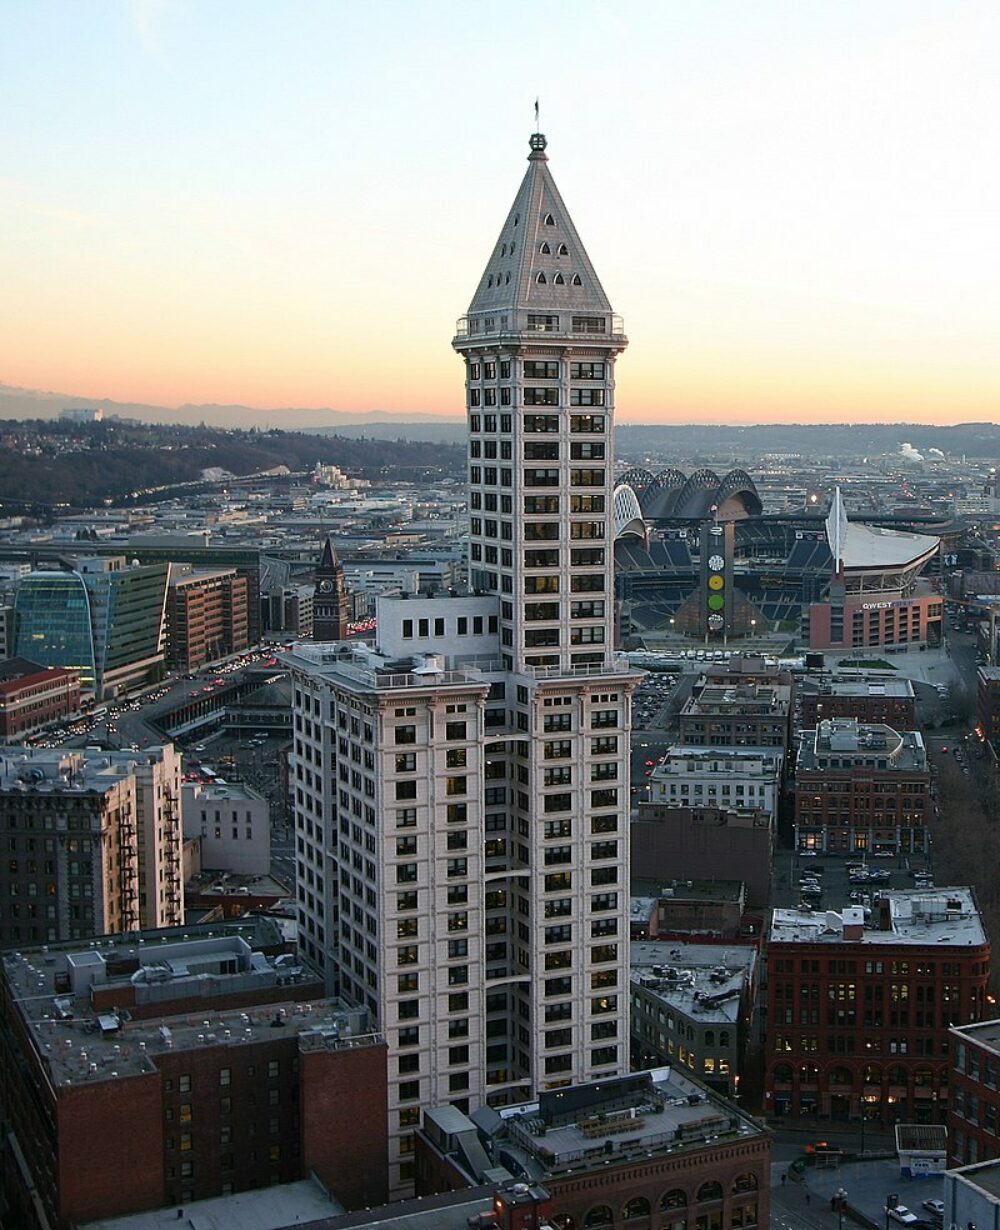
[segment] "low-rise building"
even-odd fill
[[[843,854],[870,852],[925,852],[932,807],[931,778],[925,745],[920,731],[897,731],[883,724],[864,724],[850,718],[825,719],[815,728],[801,732],[795,776],[795,841],[797,848]]]
[[[782,781],[783,749],[775,747],[753,748],[749,747],[689,746],[680,744],[670,747],[652,773],[650,803],[672,807],[748,808],[765,813],[772,822],[776,822]]]
[[[825,912],[782,908],[773,912],[768,950],[767,1047],[765,1074],[765,1107],[771,1115],[814,1115],[834,1119],[863,1118],[881,1122],[944,1123],[949,1108],[951,1026],[983,1020],[990,969],[990,947],[971,887],[946,887],[929,890],[892,890],[876,898],[869,917],[859,905]]]
[[[962,1166],[1000,1157],[1000,1020],[993,1019],[953,1028],[951,1032],[952,1076],[952,1097],[949,1109],[949,1165]]]
[[[643,870],[644,876],[669,884],[672,880],[695,881],[713,879],[744,882],[748,905],[762,907],[769,903],[773,857],[775,827],[769,814],[755,810],[739,810],[718,806],[666,806],[655,804],[639,804],[638,817],[631,822],[631,864]]]
[[[270,868],[270,813],[268,801],[260,794],[245,784],[228,782],[224,784],[185,783],[182,789],[182,815],[184,838],[200,839],[200,865],[204,870],[233,872],[243,875],[266,875]]]
[[[746,887],[740,879],[722,880],[713,877],[700,880],[673,879],[666,881],[633,878],[631,885],[630,927],[633,938],[701,938],[708,941],[735,939],[748,932],[745,916],[747,906]]]
[[[977,675],[977,717],[985,740],[993,750],[995,756],[1000,754],[1000,668],[992,666],[980,666]]]
[[[0,741],[16,741],[54,722],[63,721],[79,714],[81,687],[77,672],[56,667],[45,667],[21,657],[0,661]]]
[[[824,719],[855,718],[859,723],[888,725],[896,730],[912,730],[917,728],[914,688],[911,680],[899,677],[834,675],[826,677],[812,678],[806,676],[798,687],[802,705],[801,725],[807,729],[816,728]]]
[[[495,1111],[487,1107],[469,1116],[450,1106],[425,1111],[416,1139],[417,1191],[426,1195],[473,1185],[496,1175],[497,1161],[543,1185],[551,1199],[552,1221],[556,1227],[616,1227],[629,1224],[665,1227],[766,1227],[769,1223],[770,1137],[758,1121],[672,1067],[634,1073],[619,1078],[543,1092],[536,1101]]]
[[[1,1182],[18,1226],[55,1228],[204,1198],[315,1175],[349,1208],[374,1205],[386,1200],[386,1049],[381,1037],[370,1032],[367,1013],[322,996],[322,980],[286,950],[276,923],[258,918],[245,923],[116,937],[83,947],[66,945],[6,954],[0,976],[0,1011],[7,1025],[0,1035],[0,1080],[7,1104]]]
[[[943,1193],[944,1211],[942,1225],[948,1227],[977,1228],[996,1227],[1000,1222],[1000,1161],[991,1159],[945,1171]]]
[[[793,710],[791,685],[737,682],[733,683],[708,682],[697,695],[692,695],[684,705],[679,716],[679,742],[686,746],[762,748],[787,749],[791,736],[791,722]]]
[[[6,747],[0,751],[0,831],[7,855],[0,864],[0,947],[76,939],[183,923],[180,802],[181,756],[172,744],[147,748],[140,753]]]
[[[728,1097],[736,1094],[755,993],[757,952],[755,946],[721,946],[671,942],[633,942],[630,950],[633,1053],[638,1066],[663,1063],[686,1068],[709,1087]]]

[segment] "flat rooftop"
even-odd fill
[[[173,750],[172,745],[148,747],[141,752],[11,746],[0,749],[0,791],[42,794],[102,793],[116,786],[140,766],[162,761],[165,753]]]
[[[860,723],[854,718],[823,719],[814,729],[801,731],[796,771],[848,770],[854,767],[876,768],[881,771],[922,772],[927,770],[927,752],[920,731],[897,731],[884,723]]]
[[[714,879],[710,880],[675,880],[633,877],[631,881],[631,894],[637,898],[649,898],[656,902],[664,898],[680,901],[712,901],[738,903],[743,893],[743,881]]]
[[[752,946],[687,944],[665,941],[632,942],[630,948],[631,982],[675,1009],[702,1021],[735,1024],[739,1018],[743,994],[752,975],[756,960],[756,951]]]
[[[672,1067],[668,1066],[608,1081],[545,1093],[537,1102],[500,1109],[502,1150],[518,1161],[532,1181],[541,1181],[590,1166],[595,1168],[654,1155],[702,1148],[708,1143],[734,1143],[743,1138],[760,1138],[767,1131],[757,1120]]]
[[[932,890],[885,890],[879,893],[870,912],[855,906],[847,906],[839,912],[831,909],[810,911],[800,908],[773,910],[770,943],[852,943],[869,946],[912,945],[922,947],[974,947],[986,944],[987,938],[971,887],[940,887]],[[844,924],[863,918],[864,925],[861,937],[855,940],[845,939]],[[886,931],[878,928],[880,900],[888,900],[891,926]]]
[[[948,1172],[985,1193],[996,1200],[1000,1200],[1000,1159],[994,1159],[956,1168]]]
[[[697,696],[691,696],[682,709],[682,715],[709,715],[737,711],[748,714],[772,714],[779,716],[787,713],[791,703],[791,688],[785,685],[749,683],[722,683],[712,682],[707,684]]]
[[[290,1225],[304,1225],[343,1212],[343,1207],[314,1180],[297,1181],[189,1203],[183,1206],[183,1218],[179,1217],[177,1208],[170,1206],[86,1223],[80,1230],[178,1230],[233,1230],[281,1230]]]
[[[367,1014],[337,999],[305,1000],[306,991],[320,985],[319,975],[290,955],[267,956],[260,948],[282,946],[281,932],[272,919],[256,918],[193,928],[173,929],[96,941],[90,947],[72,943],[3,954],[3,975],[53,1086],[65,1086],[154,1072],[156,1054],[222,1045],[237,1047],[286,1030],[298,1035],[300,1049],[368,1044],[378,1040],[368,1032]],[[133,995],[144,1016],[131,1016],[128,1009],[96,1008],[92,992],[97,991],[106,999],[116,986]],[[246,994],[249,1007],[220,1010],[212,1005],[219,997]],[[287,996],[265,1004],[253,1004],[254,996],[287,987]],[[180,1015],[171,1011],[173,1003],[201,998],[205,1003]],[[162,1002],[162,1015],[154,1010]]]
[[[827,679],[812,679],[807,676],[800,683],[800,692],[804,695],[821,697],[825,695],[848,698],[874,698],[911,699],[915,696],[911,680],[905,678],[891,677],[870,678],[846,676],[837,676]]]
[[[970,1042],[989,1049],[1000,1055],[1000,1019],[975,1023],[962,1026],[953,1026],[953,1031],[959,1034]]]

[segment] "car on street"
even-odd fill
[[[897,1205],[896,1207],[887,1210],[888,1217],[899,1224],[911,1226],[915,1225],[920,1219],[904,1205]]]
[[[944,1202],[939,1199],[927,1199],[922,1202],[922,1208],[934,1214],[943,1218],[944,1214]]]
[[[817,852],[811,849],[800,849],[798,853],[800,858],[813,858],[818,857]]]

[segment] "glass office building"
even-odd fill
[[[35,571],[24,578],[18,587],[15,604],[16,638],[15,654],[47,666],[57,666],[79,671],[83,691],[95,691],[96,675],[91,609],[87,587],[80,573],[61,571]]]

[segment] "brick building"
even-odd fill
[[[166,606],[167,663],[175,670],[188,671],[196,669],[204,664],[245,650],[249,644],[249,581],[234,569],[196,570],[188,564],[171,564]]]
[[[799,694],[802,704],[801,724],[804,729],[814,729],[823,719],[852,718],[863,724],[885,724],[896,730],[912,730],[917,728],[914,688],[910,680],[901,678],[836,676],[816,679],[807,677],[799,685]]]
[[[6,954],[0,979],[0,1008],[7,1027],[0,1036],[0,1088],[5,1114],[1,1183],[18,1226],[62,1226],[304,1178],[312,1171],[350,1209],[386,1199],[386,1053],[383,1039],[368,1032],[367,1014],[321,996],[322,982],[283,950],[280,931],[269,919],[192,929],[179,942],[171,932],[149,933],[82,948],[69,946]]]
[[[470,1118],[450,1105],[425,1112],[416,1140],[417,1192],[426,1195],[480,1184],[494,1157],[535,1177],[549,1194],[554,1226],[614,1230],[633,1225],[671,1230],[681,1227],[767,1227],[769,1223],[770,1156],[771,1138],[756,1120],[674,1069],[664,1068],[542,1093],[535,1102]]]
[[[664,806],[656,804],[639,804],[638,819],[631,824],[633,866],[642,870],[644,876],[668,884],[673,880],[742,880],[745,886],[749,905],[764,906],[769,900],[775,829],[768,814],[755,810],[738,810],[715,806]]]
[[[996,756],[1000,751],[1000,668],[980,666],[977,675],[977,718],[983,732],[983,736]]]
[[[993,1019],[951,1029],[952,1073],[952,1095],[949,1107],[949,1167],[969,1165],[1000,1157],[1000,1020]]]
[[[71,718],[80,712],[80,678],[77,672],[57,667],[45,667],[22,657],[0,661],[0,741],[17,741],[51,723]]]
[[[883,1122],[944,1122],[949,1106],[950,1026],[981,1020],[985,1014],[991,950],[970,887],[886,891],[875,903],[868,923],[860,906],[819,913],[795,909],[774,911],[768,953],[765,1100],[767,1113],[839,1119],[858,1118]]]
[[[685,703],[679,716],[679,743],[692,746],[778,748],[787,749],[791,739],[793,704],[791,685],[738,682],[734,683],[709,682]]]
[[[927,832],[932,813],[931,778],[925,745],[919,731],[897,731],[886,725],[858,723],[854,718],[824,719],[816,728],[801,732],[795,778],[795,843],[798,848],[841,854],[868,852],[923,852],[927,845]]]
[[[181,924],[183,920],[180,801],[181,755],[172,744],[145,748],[141,753],[10,746],[0,750],[0,838],[4,840],[5,858],[0,864],[0,948]]]

